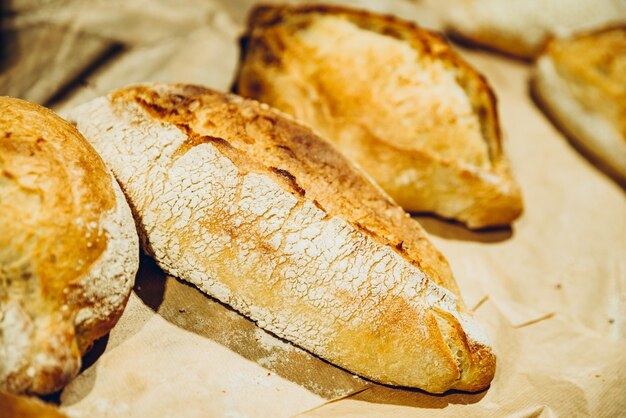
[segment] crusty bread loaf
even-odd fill
[[[626,185],[626,26],[608,28],[560,40],[554,39],[548,43],[545,50],[536,63],[533,79],[534,92],[550,115],[556,122],[579,146],[588,151],[606,165],[607,171],[614,175]]]
[[[43,107],[14,98],[0,97],[0,389],[12,392],[50,393],[59,389],[79,372],[82,355],[96,339],[106,334],[119,318],[129,295],[138,266],[138,240],[130,209],[118,185],[96,152],[72,125]]]
[[[575,32],[609,24],[626,23],[626,1],[622,0],[448,0],[431,0],[442,10],[448,31],[453,35],[474,43],[487,46],[521,58],[533,58],[540,52],[545,41],[552,36],[568,36]]]
[[[186,280],[252,319],[261,327],[351,371],[380,382],[442,392],[452,388],[474,391],[487,387],[494,374],[495,358],[482,332],[462,304],[455,281],[443,256],[432,246],[423,230],[333,147],[302,126],[264,104],[190,85],[152,85],[126,88],[78,107],[69,115],[110,166],[132,204],[145,248],[166,272]]]
[[[508,163],[502,154],[500,132],[494,95],[484,78],[459,57],[440,36],[395,18],[342,8],[321,6],[258,6],[251,14],[247,33],[242,43],[241,61],[235,89],[241,95],[259,100],[288,113],[317,130],[357,163],[402,207],[412,212],[433,212],[443,217],[459,220],[472,228],[508,225],[522,212],[520,189],[511,177]]]

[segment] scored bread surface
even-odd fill
[[[333,143],[347,156],[355,161],[406,210],[418,212],[434,212],[444,217],[459,220],[474,228],[509,224],[521,213],[522,205],[519,188],[511,176],[508,163],[503,156],[494,95],[483,77],[462,60],[438,35],[396,18],[343,8],[319,6],[259,6],[251,13],[248,30],[242,42],[241,62],[235,88],[239,94],[267,103],[310,125]]]
[[[138,266],[138,240],[131,212],[117,183],[95,151],[73,126],[43,107],[17,99],[0,96],[0,267],[0,390],[46,394],[58,390],[79,372],[82,353],[87,351],[94,340],[106,334],[117,321],[127,301]]]
[[[565,39],[554,39],[548,43],[545,50],[536,63],[533,79],[534,91],[550,115],[565,132],[578,144],[604,163],[610,172],[626,184],[626,26],[616,26],[578,35]]]
[[[166,272],[188,281],[257,322],[259,326],[353,372],[383,383],[423,388],[434,393],[454,388],[473,391],[487,387],[493,376],[496,360],[481,330],[463,306],[447,262],[430,243],[422,229],[328,144],[284,115],[256,102],[190,85],[154,85],[128,88],[78,107],[70,116],[108,163],[132,203],[146,249]]]

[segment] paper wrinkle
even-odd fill
[[[465,262],[464,268],[472,272],[472,275],[488,295],[484,297],[474,306],[480,306],[486,297],[497,306],[499,310],[508,320],[513,327],[520,327],[534,323],[540,320],[546,319],[556,314],[553,310],[526,305],[519,303],[515,301],[515,296],[511,294],[511,290],[506,288],[504,283],[497,281],[499,278],[506,277],[507,272],[502,272],[492,264],[486,263],[484,259],[468,258]]]
[[[337,402],[346,400],[351,398],[371,389],[373,386],[368,386],[363,388],[362,388],[355,391],[339,397],[329,400],[322,404],[316,406],[308,410],[300,412],[293,416],[293,418],[300,417],[319,409],[327,405]]]
[[[547,313],[546,315],[527,322],[518,324],[513,326],[513,328],[517,329],[528,326],[536,324],[539,322],[552,318],[556,314],[552,313]]]
[[[480,307],[490,298],[486,295],[475,304],[471,309],[474,312],[480,308]]]
[[[548,406],[544,405],[535,405],[537,406],[532,406],[524,409],[524,410],[508,415],[508,418],[556,418],[556,416],[552,410]]]

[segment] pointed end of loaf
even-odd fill
[[[435,308],[434,312],[441,334],[449,349],[449,353],[455,360],[459,373],[459,378],[447,389],[454,389],[472,392],[476,392],[486,389],[494,378],[496,366],[496,358],[483,329],[473,318],[466,314],[462,314],[458,317],[442,310]]]
[[[490,347],[479,343],[470,342],[468,352],[470,360],[468,368],[463,371],[461,379],[452,387],[455,389],[470,392],[478,392],[484,390],[489,386],[495,375],[496,367],[496,359],[495,355]]]
[[[523,202],[520,188],[513,179],[503,178],[497,186],[488,186],[483,188],[484,194],[474,201],[476,202],[466,210],[459,218],[465,218],[464,221],[469,228],[475,230],[510,226],[516,219],[520,217],[523,211]]]

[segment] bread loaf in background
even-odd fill
[[[81,354],[86,352],[94,341],[107,333],[120,317],[129,295],[138,266],[138,238],[130,209],[117,183],[93,148],[72,125],[45,108],[19,99],[0,97],[0,390],[18,393],[45,394],[57,391],[80,371]]]
[[[70,116],[114,172],[133,207],[146,250],[166,272],[187,281],[254,320],[261,327],[337,365],[379,382],[420,388],[437,393],[452,389],[475,391],[485,388],[494,376],[495,357],[481,329],[464,306],[446,259],[432,246],[422,228],[367,179],[331,145],[285,115],[255,101],[218,93],[198,86],[160,84],[126,88],[73,109]]]
[[[443,217],[461,221],[472,229],[508,225],[520,215],[522,208],[520,189],[512,177],[508,162],[503,154],[495,96],[484,78],[460,57],[439,35],[393,17],[338,7],[308,6],[259,6],[252,11],[242,43],[240,66],[234,90],[243,96],[259,100],[290,114],[312,127],[334,143],[346,156],[354,160],[403,208],[412,212],[433,212]]]
[[[577,32],[611,24],[626,23],[626,2],[622,0],[429,0],[440,10],[449,33],[473,43],[489,47],[522,58],[533,58],[541,52],[544,43],[551,37],[567,37]]]
[[[607,171],[626,185],[626,25],[607,28],[577,35],[566,39],[553,39],[547,44],[544,52],[536,62],[533,77],[533,90],[545,109],[560,128],[580,147],[588,152],[605,166]]]

